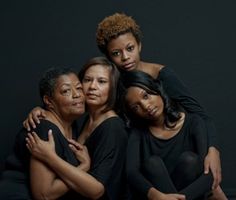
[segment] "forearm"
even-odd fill
[[[45,160],[49,166],[53,169],[64,182],[72,189],[83,195],[92,199],[96,199],[103,195],[104,191],[104,187],[102,184],[89,174],[87,172],[83,171],[84,168],[79,167],[75,167],[71,165],[59,157],[55,154],[50,154],[46,160]]]
[[[60,197],[66,193],[69,189],[65,183],[60,179],[57,178],[55,173],[44,164],[39,161],[35,159],[31,159],[30,174],[31,174],[30,179],[32,193],[35,199],[56,199]]]

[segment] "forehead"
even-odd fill
[[[72,82],[76,84],[81,84],[76,74],[72,73],[68,73],[70,74],[64,74],[59,76],[56,80],[57,86],[60,85],[67,84],[71,84]]]
[[[130,33],[125,33],[121,35],[120,34],[117,38],[113,39],[108,43],[107,48],[110,50],[114,49],[118,49],[128,45],[130,43],[137,43],[136,39],[135,38],[132,33],[128,32]]]
[[[145,90],[139,87],[135,86],[132,86],[128,88],[127,91],[126,96],[126,100],[130,101],[134,101],[138,99],[138,98],[141,94],[141,93],[145,91]]]
[[[110,73],[111,71],[110,67],[105,65],[97,64],[98,65],[93,65],[88,68],[85,73],[85,76],[89,76],[104,77],[108,78],[110,77]]]

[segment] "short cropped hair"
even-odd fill
[[[52,97],[53,96],[55,91],[56,85],[58,78],[62,76],[63,75],[73,74],[77,75],[77,73],[74,69],[65,67],[64,68],[60,68],[52,67],[45,71],[39,82],[39,91],[41,99],[42,102],[44,107],[46,106],[44,103],[43,99],[45,95]]]
[[[140,43],[142,34],[139,26],[132,17],[122,13],[116,13],[103,19],[98,25],[96,33],[96,39],[97,45],[101,52],[107,55],[107,46],[109,42],[113,39],[114,39],[123,34],[128,33],[132,33],[138,43]]]

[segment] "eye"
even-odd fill
[[[108,82],[108,81],[103,79],[99,79],[98,82],[102,84],[104,84]]]
[[[131,110],[135,113],[137,113],[139,109],[139,106],[136,104],[131,106]]]
[[[143,95],[143,99],[148,99],[149,98],[149,94],[146,92],[144,92]]]
[[[132,46],[128,46],[127,49],[130,53],[132,51],[134,50],[134,45],[130,45]]]
[[[114,51],[110,54],[115,57],[120,55],[120,52],[118,51]]]
[[[62,91],[62,95],[66,96],[70,94],[71,93],[71,89],[63,89]]]
[[[88,78],[85,77],[82,82],[85,83],[89,82],[89,81],[92,79]]]
[[[76,87],[77,92],[78,91],[82,91],[82,87],[81,86],[77,86],[79,87]]]

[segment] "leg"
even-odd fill
[[[143,173],[146,178],[153,184],[153,186],[162,192],[167,193],[177,193],[177,191],[171,179],[169,174],[163,161],[160,157],[156,156],[152,156],[147,160],[146,160],[142,167],[143,167]]]
[[[209,191],[211,190],[211,186],[213,181],[213,178],[211,173],[207,174],[208,175],[203,174],[203,164],[200,160],[198,155],[192,152],[184,152],[180,157],[178,161],[176,166],[171,175],[177,189],[178,189],[179,193],[184,194],[186,195],[186,199],[190,200],[197,199],[204,199],[205,194]]]
[[[197,154],[196,154],[192,152],[189,151],[182,153],[180,157],[177,162],[176,166],[171,174],[171,177],[177,190],[180,190],[184,188],[190,184],[199,177],[199,176],[203,170],[203,164],[200,163],[200,160]]]

